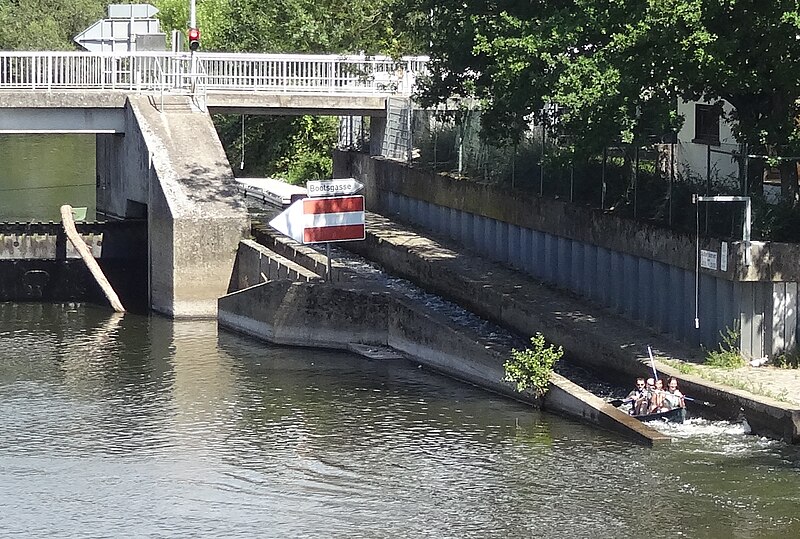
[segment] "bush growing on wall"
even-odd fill
[[[521,351],[513,349],[511,358],[504,363],[505,374],[505,380],[514,384],[518,392],[531,391],[537,396],[542,396],[547,392],[549,380],[555,364],[563,355],[563,348],[552,345],[546,345],[544,337],[540,332],[531,338],[531,347]]]

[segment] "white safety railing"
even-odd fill
[[[427,57],[408,57],[398,60],[389,57],[313,55],[198,53],[144,52],[120,53],[60,52],[18,52],[0,51],[0,89],[53,90],[115,90],[171,92],[202,92],[271,92],[370,95],[410,95],[418,73],[424,71]]]

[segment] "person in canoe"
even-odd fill
[[[675,408],[685,408],[685,400],[683,394],[678,388],[678,381],[674,377],[669,380],[667,391],[664,398],[665,403],[672,409]]]
[[[664,388],[664,382],[661,378],[655,380],[653,388],[650,393],[650,404],[648,410],[649,414],[665,412],[673,408],[666,400],[666,395],[667,393]]]
[[[631,415],[639,415],[646,413],[650,398],[650,394],[646,387],[646,383],[644,378],[636,378],[636,388],[629,393],[625,400],[625,402],[631,403],[631,409],[630,411]]]

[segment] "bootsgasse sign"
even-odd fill
[[[351,195],[357,193],[365,186],[353,178],[345,178],[343,179],[338,179],[314,181],[308,181],[306,186],[307,192],[309,197],[325,197],[334,196]]]

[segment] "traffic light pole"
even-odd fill
[[[197,74],[196,65],[196,59],[194,56],[194,49],[197,47],[193,47],[190,41],[191,67],[190,65],[191,73],[190,72],[192,87],[191,89],[193,96],[196,90],[196,78]],[[190,0],[190,13],[189,15],[190,19],[189,24],[190,32],[194,31],[197,28],[196,23],[196,0]]]

